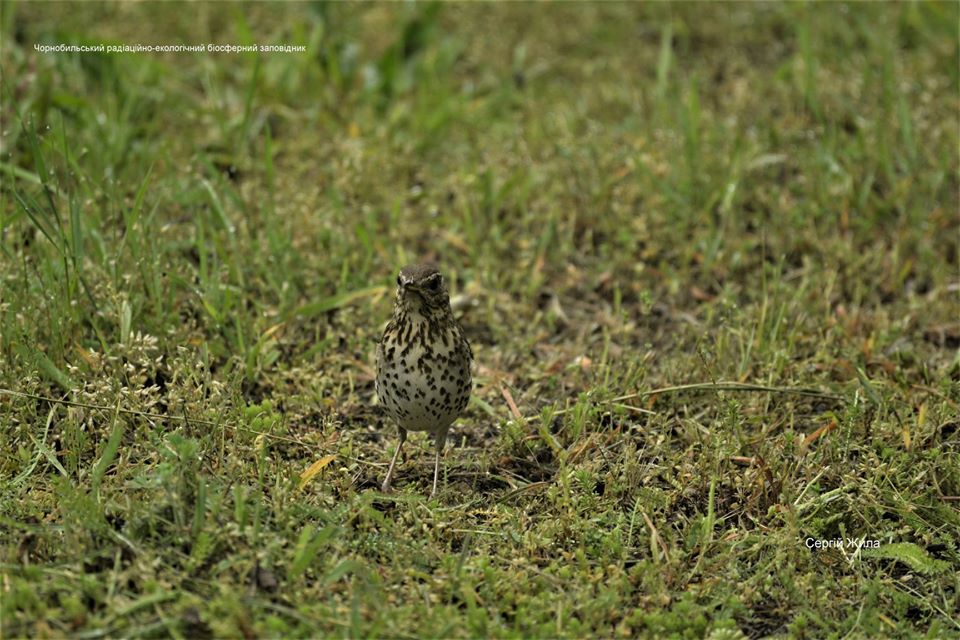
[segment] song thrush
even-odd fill
[[[449,428],[468,403],[472,385],[471,371],[472,351],[462,329],[453,316],[445,280],[434,263],[404,266],[397,279],[398,288],[393,315],[384,332],[377,349],[376,392],[387,413],[397,423],[400,439],[382,486],[384,492],[389,492],[396,462],[409,431],[428,431],[436,437],[436,453],[432,497],[437,493],[440,461]]]

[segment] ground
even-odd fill
[[[957,636],[960,632],[960,318],[957,4],[430,4],[4,3],[0,22],[2,82],[0,157],[0,606],[3,637],[562,637]],[[373,353],[391,308],[397,270],[423,257],[442,264],[476,357],[474,398],[452,433],[438,498],[431,500],[432,443],[413,433],[390,496],[377,490],[398,438],[375,400]],[[204,51],[49,51],[34,45],[201,45]],[[290,52],[208,51],[206,45],[292,45]]]

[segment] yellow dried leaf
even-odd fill
[[[309,466],[300,476],[299,489],[301,489],[316,475],[324,468],[337,458],[336,454],[331,454],[324,456]]]

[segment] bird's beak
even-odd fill
[[[405,290],[419,290],[419,287],[416,286],[412,280],[401,280],[401,287]]]

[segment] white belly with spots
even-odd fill
[[[446,430],[466,406],[472,386],[469,357],[463,346],[459,348],[454,331],[449,329],[446,342],[432,340],[432,349],[421,345],[417,332],[426,328],[425,324],[416,324],[408,348],[403,351],[396,342],[387,337],[378,347],[378,373],[376,381],[377,394],[387,412],[401,428],[408,430],[437,432]]]

